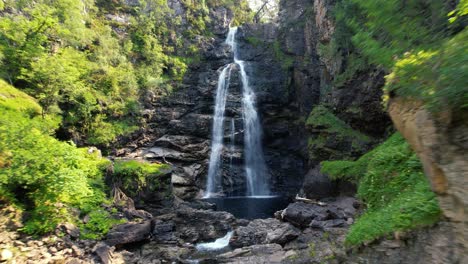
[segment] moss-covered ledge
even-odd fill
[[[374,144],[374,139],[353,129],[347,124],[336,116],[326,107],[322,105],[317,105],[311,112],[306,121],[306,128],[310,133],[308,140],[309,159],[313,162],[317,162],[325,160],[352,159],[365,153]]]

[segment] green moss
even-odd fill
[[[357,54],[353,53],[351,53],[346,59],[346,66],[343,71],[340,74],[336,75],[333,81],[334,86],[338,88],[344,86],[346,82],[353,78],[356,74],[365,70],[369,68],[369,65],[367,61],[361,56]]]
[[[80,230],[80,237],[83,239],[91,239],[95,240],[100,239],[115,225],[125,223],[126,221],[125,219],[121,219],[113,218],[110,213],[105,210],[101,209],[99,210],[95,210],[89,213],[87,216],[90,219],[85,223],[81,222],[79,226]]]
[[[256,47],[260,47],[263,43],[264,45],[264,41],[263,41],[259,38],[252,36],[250,37],[246,37],[247,42]]]
[[[359,180],[358,196],[367,204],[367,210],[351,227],[346,239],[347,245],[356,245],[376,239],[396,231],[412,229],[433,224],[439,219],[440,211],[437,201],[422,170],[422,166],[416,155],[398,132],[382,144],[355,161],[328,161],[322,163],[322,172],[328,174],[334,178],[344,178],[349,177]]]
[[[325,160],[348,159],[352,159],[357,156],[361,155],[367,150],[369,145],[373,142],[373,139],[353,129],[347,124],[332,113],[324,105],[317,105],[312,111],[307,119],[305,124],[307,129],[313,133],[308,139],[309,159],[318,161]]]
[[[318,130],[325,131],[328,133],[335,133],[340,135],[347,136],[363,141],[369,141],[370,139],[369,137],[353,129],[343,121],[330,112],[326,107],[322,105],[317,105],[312,111],[309,115],[306,122],[306,126],[314,130]]]
[[[120,182],[122,186],[125,193],[133,197],[137,196],[144,189],[151,189],[148,191],[156,191],[160,186],[159,176],[161,175],[169,169],[169,166],[165,164],[151,163],[145,161],[131,160],[119,160],[114,162],[114,172],[113,176],[115,182]]]
[[[313,258],[317,255],[316,248],[316,244],[313,242],[312,242],[308,244],[309,250],[309,255],[312,259]]]
[[[284,53],[279,42],[280,41],[274,41],[272,45],[273,52],[276,59],[278,61],[281,63],[283,69],[285,69],[285,70],[290,68],[294,65],[294,61],[295,61],[294,57]]]

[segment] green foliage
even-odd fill
[[[114,162],[114,166],[113,181],[117,183],[131,196],[136,196],[145,188],[149,188],[155,191],[157,190],[160,184],[158,177],[169,167],[165,164],[151,163],[145,161],[129,160],[118,160]]]
[[[10,110],[27,113],[28,115],[32,117],[36,116],[40,114],[42,110],[39,104],[35,100],[35,99],[9,85],[4,81],[0,79],[0,108]]]
[[[254,15],[253,11],[249,8],[248,2],[245,0],[204,0],[209,7],[217,7],[222,6],[226,8],[231,10],[234,14],[234,19],[231,25],[232,26],[237,26],[246,23],[252,22]]]
[[[468,109],[468,30],[466,29],[447,41],[438,49],[431,51],[420,51],[414,54],[408,53],[401,59],[396,62],[392,73],[387,76],[387,82],[385,88],[387,93],[393,92],[398,95],[423,101],[430,110],[435,112],[439,110],[449,108],[453,110],[457,110]]]
[[[342,1],[338,2],[333,11],[336,21],[336,30],[330,43],[336,43],[327,54],[341,54],[345,56],[345,60],[343,72],[335,77],[334,83],[337,87],[341,86],[356,73],[369,67],[368,63],[392,72],[387,77],[386,92],[395,94],[424,102],[429,109],[434,112],[449,108],[453,110],[465,109],[468,101],[466,95],[467,33],[465,28],[468,11],[468,4],[466,0],[459,1],[455,10],[449,10],[452,6],[449,2],[441,0],[426,1],[422,0],[380,0],[374,1],[360,0]]]
[[[210,36],[207,25],[211,22],[209,14],[211,8],[223,5],[234,10],[237,20],[241,21],[247,10],[245,1],[222,1],[186,0],[182,1],[184,12],[176,15],[164,0],[152,0],[140,1],[135,5],[129,5],[124,1],[98,1],[88,0],[40,1],[24,0],[22,1],[3,1],[0,8],[4,10],[0,19],[0,77],[36,98],[42,107],[44,114],[60,114],[62,118],[61,131],[60,135],[78,140],[79,144],[94,144],[107,146],[119,136],[134,131],[141,123],[139,97],[149,90],[157,94],[167,94],[174,83],[182,80],[190,64],[197,60],[199,54],[197,36]],[[124,22],[103,16],[102,14],[123,16],[129,22]]]
[[[2,97],[0,108],[0,139],[0,152],[2,157],[0,161],[0,196],[2,200],[8,201],[21,207],[30,212],[30,216],[26,221],[23,231],[29,234],[40,234],[52,231],[58,223],[76,221],[77,216],[72,214],[72,207],[88,212],[95,210],[106,200],[102,175],[102,171],[110,162],[94,154],[89,154],[87,149],[78,149],[74,145],[56,140],[51,135],[58,123],[55,118],[48,116],[37,116],[40,109],[32,98],[10,86],[2,82],[0,89]],[[24,107],[15,106],[20,98]],[[31,115],[31,108],[35,111],[36,115]]]
[[[356,0],[352,0],[350,4],[360,11],[356,13],[349,12],[341,16],[349,27],[353,30],[352,43],[368,58],[370,62],[376,65],[382,65],[390,69],[394,62],[393,57],[398,56],[410,50],[420,49],[431,46],[439,42],[443,37],[447,35],[448,21],[446,15],[449,11],[447,1],[437,0],[433,1],[415,0],[406,1],[400,0],[380,0],[374,1]]]
[[[355,161],[335,161],[323,162],[322,172],[329,174],[336,178],[351,176],[359,181],[358,196],[367,204],[367,210],[351,227],[345,242],[350,245],[356,245],[373,240],[400,230],[407,230],[432,224],[439,220],[440,212],[437,201],[422,170],[422,165],[415,154],[400,134],[396,133],[382,144]]]
[[[80,224],[80,234],[81,238],[86,239],[91,239],[95,240],[100,239],[106,234],[107,234],[111,227],[117,224],[125,223],[125,219],[116,219],[112,217],[110,213],[102,209],[96,210],[90,212],[87,216],[89,218],[87,222]]]
[[[306,126],[312,129],[316,129],[324,131],[328,133],[335,133],[341,135],[350,137],[355,138],[362,141],[369,141],[370,139],[369,137],[353,129],[343,121],[330,112],[326,107],[322,105],[317,105],[311,112],[308,117],[306,122]]]
[[[452,23],[456,22],[457,19],[464,16],[468,15],[468,0],[460,0],[455,10],[452,11],[448,14],[450,18],[449,21]]]

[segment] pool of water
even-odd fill
[[[215,204],[218,211],[226,211],[231,213],[237,218],[248,219],[269,218],[274,217],[274,213],[287,207],[289,200],[288,198],[280,196],[254,196],[248,197],[243,196],[239,197],[227,197],[205,198],[201,200]]]

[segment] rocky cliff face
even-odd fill
[[[468,240],[468,189],[467,191],[468,159],[468,121],[466,113],[456,113],[449,110],[437,115],[432,114],[419,102],[411,101],[400,98],[392,98],[389,103],[389,112],[396,127],[416,152],[421,160],[426,175],[430,180],[433,191],[437,194],[440,206],[445,217],[451,221],[450,226],[451,231],[454,235],[455,244],[454,246],[456,259],[462,263],[468,261]]]
[[[332,14],[335,1],[331,0],[295,0],[293,1],[280,1],[279,28],[280,51],[293,61],[288,69],[290,78],[289,87],[294,104],[297,106],[299,115],[305,120],[305,131],[301,136],[302,146],[309,146],[303,150],[307,155],[308,172],[305,178],[304,187],[305,195],[311,198],[316,198],[334,194],[341,191],[350,191],[349,185],[343,189],[328,180],[328,176],[320,174],[318,165],[321,160],[352,159],[365,153],[380,139],[385,136],[385,131],[390,125],[390,120],[381,105],[382,87],[384,83],[384,73],[370,66],[365,70],[355,72],[343,82],[339,83],[335,80],[345,69],[351,58],[343,52],[330,56],[325,50],[331,45],[335,31],[335,26]]]
[[[233,55],[228,45],[224,43],[228,29],[229,22],[232,18],[229,12],[224,9],[211,11],[214,37],[201,39],[201,60],[191,65],[182,83],[177,86],[169,96],[162,98],[155,95],[148,95],[145,113],[148,127],[142,130],[134,144],[118,151],[118,155],[127,157],[161,161],[171,163],[174,168],[172,179],[175,195],[183,199],[192,199],[200,195],[205,186],[208,169],[215,98],[218,77],[223,66],[232,62]],[[289,94],[287,82],[288,76],[274,55],[274,50],[264,46],[273,46],[278,34],[275,25],[248,25],[240,29],[237,35],[239,46],[239,59],[246,61],[246,71],[250,79],[250,84],[256,93],[257,106],[263,126],[265,159],[270,173],[273,192],[293,196],[300,188],[304,171],[304,158],[301,152],[300,130],[297,122],[299,114],[290,105],[292,101]],[[242,88],[238,66],[231,64],[232,71],[225,112],[224,139],[225,147],[222,154],[222,184],[226,195],[242,195],[245,191],[244,155],[243,151]],[[255,45],[248,41],[251,38],[259,39],[263,45]]]
[[[319,47],[331,41],[335,28],[331,13],[335,1],[294,0],[280,2],[279,24],[255,24],[245,25],[240,28],[237,37],[240,59],[246,61],[246,71],[250,78],[250,83],[257,96],[257,105],[263,128],[265,158],[270,173],[273,192],[294,196],[303,186],[308,198],[318,198],[338,194],[340,187],[319,172],[318,162],[329,159],[353,158],[365,153],[383,134],[390,121],[381,108],[380,101],[383,73],[376,70],[359,72],[343,85],[337,88],[333,83],[334,76],[340,74],[347,58],[342,56],[331,59],[320,55]],[[232,62],[232,53],[224,41],[232,15],[228,9],[221,8],[210,12],[211,19],[210,30],[214,33],[213,37],[200,38],[201,58],[200,62],[192,64],[182,83],[178,85],[170,95],[164,98],[148,94],[146,116],[148,124],[134,145],[120,151],[119,155],[170,162],[175,167],[172,179],[176,196],[186,199],[195,198],[205,186],[210,148],[214,101],[218,76],[222,66]],[[241,84],[237,70],[234,65],[226,108],[225,139],[226,147],[222,154],[223,177],[222,183],[226,193],[231,195],[242,194],[245,190],[245,181],[243,165],[243,136],[241,102]],[[312,116],[311,111],[319,105],[324,106],[333,118],[330,128],[314,121],[324,116]],[[231,134],[231,121],[234,125],[234,142],[230,142]],[[176,12],[184,12],[173,3]],[[338,127],[332,122],[339,123]]]

